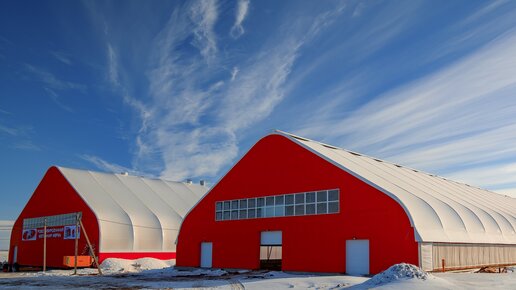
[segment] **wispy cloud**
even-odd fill
[[[516,57],[513,52],[516,48],[516,31],[511,31],[465,58],[439,71],[380,96],[345,116],[338,112],[338,107],[324,119],[316,123],[308,124],[296,133],[319,139],[325,139],[348,148],[389,159],[404,164],[431,171],[444,172],[471,181],[477,181],[478,185],[491,187],[504,182],[514,176],[507,170],[516,159],[516,151],[511,144],[516,144],[516,100],[513,96],[516,92]],[[501,175],[497,182],[490,182],[491,177],[488,173],[486,179],[475,178],[477,171],[462,171],[464,167],[474,164],[480,167],[488,163],[496,163],[500,170],[496,171]]]
[[[232,27],[231,26],[230,35],[234,38],[238,38],[244,34],[243,22],[247,16],[249,8],[250,2],[249,0],[240,0],[237,2],[237,6],[235,16],[235,21]]]
[[[85,154],[81,155],[79,155],[80,158],[91,163],[97,167],[98,168],[111,173],[124,173],[126,172],[132,175],[143,176],[143,174],[130,168],[113,163],[111,163],[97,156],[96,156]],[[151,177],[153,176],[148,176]]]
[[[224,56],[217,53],[216,46],[216,36],[213,30],[218,12],[216,3],[209,4],[196,2],[191,5],[186,5],[172,12],[167,24],[155,39],[151,53],[151,66],[147,74],[149,78],[149,94],[152,100],[142,105],[148,113],[140,116],[142,120],[142,128],[136,140],[138,148],[134,164],[136,168],[156,168],[159,175],[164,178],[180,180],[190,177],[215,177],[220,170],[231,163],[239,153],[237,134],[269,116],[274,109],[285,97],[284,86],[302,47],[309,42],[322,30],[337,17],[338,13],[324,13],[313,18],[300,21],[294,25],[287,25],[275,35],[253,56],[233,66],[230,75],[218,73],[219,67],[206,65],[207,60],[212,64],[225,62]],[[193,46],[198,50],[199,55],[182,49],[190,37],[194,38]]]
[[[71,65],[72,63],[71,59],[70,58],[66,53],[57,51],[54,51],[50,52],[52,56],[58,60],[59,61],[67,65]]]
[[[59,78],[54,74],[47,70],[29,64],[25,64],[26,70],[47,86],[53,89],[60,90],[67,90],[71,89],[82,90],[86,89],[84,85],[69,81],[63,80]]]
[[[22,125],[12,126],[0,124],[0,137],[2,133],[8,135],[9,139],[10,147],[17,149],[33,151],[40,151],[41,147],[33,143],[32,139],[33,131],[33,127],[29,126]]]
[[[73,112],[73,109],[69,106],[68,106],[61,101],[58,94],[53,90],[49,88],[44,88],[48,95],[50,96],[51,100],[61,108],[64,110],[69,112]]]

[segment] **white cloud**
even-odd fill
[[[195,26],[193,30],[194,38],[193,45],[199,49],[202,56],[209,62],[210,62],[217,50],[216,36],[213,30],[218,17],[218,8],[217,1],[213,0],[203,0],[201,1],[195,1],[190,8],[190,17]]]
[[[73,112],[73,109],[69,106],[65,105],[59,98],[59,95],[53,90],[49,88],[44,88],[48,95],[50,96],[51,100],[61,108],[66,111],[71,112]]]
[[[53,56],[59,61],[67,65],[71,65],[72,63],[72,62],[67,54],[62,52],[56,51],[54,51],[50,52],[52,56]]]
[[[110,173],[116,173],[120,174],[126,172],[132,175],[143,176],[145,176],[140,172],[136,171],[130,168],[113,163],[111,163],[97,156],[96,156],[85,154],[81,155],[79,155],[80,158],[91,163],[97,167],[98,168]]]
[[[150,113],[143,120],[145,129],[141,130],[137,138],[138,154],[134,163],[137,168],[154,168],[162,178],[181,180],[191,177],[200,177],[207,178],[216,176],[221,169],[229,165],[238,155],[238,136],[246,129],[267,117],[284,98],[284,86],[301,47],[312,39],[334,19],[338,16],[336,13],[322,14],[317,17],[289,26],[289,30],[273,35],[260,51],[237,65],[234,65],[230,75],[218,73],[220,68],[206,64],[207,59],[212,64],[226,61],[223,55],[218,55],[212,41],[216,39],[216,35],[212,35],[217,5],[197,2],[173,11],[166,25],[155,39],[151,53],[151,64],[148,72],[150,101],[143,104]],[[181,48],[192,35],[195,40],[194,45],[201,54],[195,54]]]
[[[53,89],[60,90],[69,90],[74,89],[83,91],[86,87],[84,85],[69,81],[63,80],[57,77],[52,73],[46,70],[29,64],[25,64],[26,70],[36,77],[38,81],[40,81],[44,83],[48,86]]]
[[[242,35],[244,34],[243,22],[247,16],[249,8],[250,2],[249,0],[239,0],[237,3],[237,7],[235,17],[235,21],[230,31],[230,35],[234,38],[238,38]]]
[[[513,30],[465,58],[433,74],[377,97],[365,105],[344,117],[338,111],[338,107],[317,123],[308,124],[296,133],[318,139],[327,138],[333,143],[355,150],[378,156],[413,167],[436,172],[444,171],[453,176],[454,170],[459,178],[471,180],[474,185],[494,187],[514,177],[512,173],[503,170],[516,160],[516,119],[516,100],[514,96],[516,92],[516,34]],[[462,168],[473,165],[480,167],[484,164],[497,162],[499,179],[495,180],[490,174],[486,174],[486,179],[481,179],[477,171],[461,172]]]
[[[109,80],[114,87],[119,87],[120,85],[119,74],[118,69],[118,62],[117,55],[113,47],[109,42],[107,45],[108,67],[108,76]]]

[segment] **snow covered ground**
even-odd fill
[[[503,274],[481,273],[442,273],[428,274],[414,266],[406,264],[398,264],[371,278],[342,275],[335,275],[295,274],[279,272],[266,272],[262,271],[252,272],[245,271],[228,273],[222,270],[205,270],[199,269],[188,271],[181,271],[173,268],[174,261],[163,261],[145,258],[136,260],[108,259],[102,265],[104,276],[95,275],[97,269],[81,269],[78,276],[71,276],[73,270],[54,270],[44,273],[40,272],[22,273],[0,273],[0,289],[100,289],[124,288],[129,289],[188,289],[197,288],[220,289],[374,289],[490,289],[516,289],[516,274],[514,268]]]

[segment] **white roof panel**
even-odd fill
[[[285,137],[289,139],[386,194],[398,202],[406,212],[414,228],[417,242],[483,243],[516,244],[516,199],[426,173],[360,154],[293,135],[285,132],[278,131],[274,133]]]
[[[152,252],[175,251],[175,245],[180,225],[184,216],[209,189],[199,185],[187,185],[183,183],[116,174],[110,174],[58,167],[67,180],[93,211],[99,221],[100,239],[100,252]]]

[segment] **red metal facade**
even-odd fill
[[[101,264],[106,258],[136,259],[146,257],[167,260],[176,258],[176,252],[127,252],[123,253],[117,252],[98,252],[99,238],[99,228],[96,216],[80,196],[56,167],[51,167],[47,172],[15,223],[12,231],[9,256],[9,261],[13,264],[14,249],[17,245],[17,261],[18,265],[42,267],[43,263],[43,239],[39,237],[35,240],[22,240],[23,224],[24,219],[64,214],[76,212],[82,212],[82,221]],[[73,256],[75,240],[71,239],[65,240],[61,234],[59,237],[47,237],[47,267],[58,268],[63,268],[63,256]],[[79,242],[79,255],[88,255],[84,234],[81,232]],[[61,231],[63,226],[54,228]],[[47,232],[52,231],[52,227]]]
[[[15,223],[12,231],[9,256],[9,260],[12,264],[15,245],[18,247],[17,254],[17,260],[18,264],[28,266],[43,266],[43,239],[38,237],[36,240],[22,241],[22,234],[23,220],[26,218],[32,218],[56,215],[77,212],[82,212],[82,221],[92,244],[98,250],[99,231],[96,217],[88,206],[76,192],[56,167],[51,167],[47,172]],[[62,237],[47,237],[47,267],[63,267],[63,256],[74,256],[74,250],[75,240],[72,239],[66,240]],[[89,255],[86,251],[86,241],[82,232],[79,241],[79,255]]]
[[[185,218],[178,238],[177,265],[198,267],[200,263],[200,250],[202,242],[213,242],[213,268],[234,268],[255,269],[259,268],[260,232],[279,230],[283,232],[283,256],[282,269],[288,271],[331,272],[345,272],[345,248],[346,240],[357,239],[368,239],[370,243],[370,273],[379,273],[395,263],[405,262],[418,265],[418,246],[409,220],[401,206],[391,198],[286,138],[278,135],[270,135],[259,141]],[[336,214],[266,218],[230,221],[215,221],[215,205],[217,201],[311,191],[332,188],[340,188],[340,212]]]

